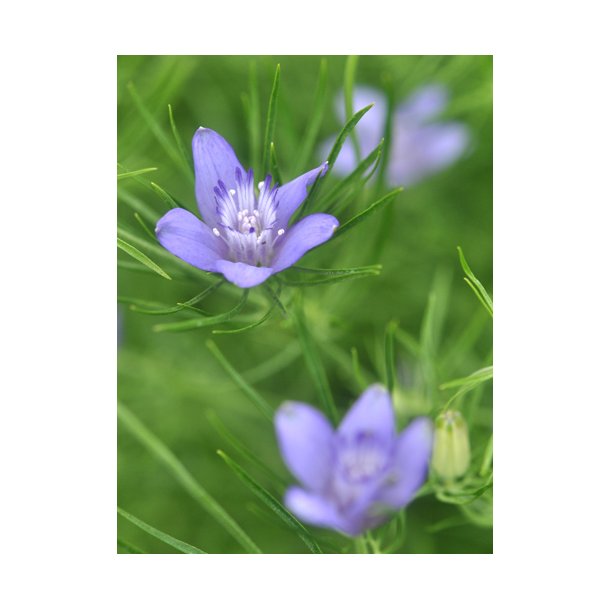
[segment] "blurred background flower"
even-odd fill
[[[409,186],[428,176],[449,166],[463,155],[470,141],[469,131],[465,124],[455,121],[440,121],[438,116],[446,110],[449,96],[447,88],[439,84],[429,84],[419,88],[397,106],[392,114],[389,159],[385,179],[389,186]],[[368,155],[379,143],[384,136],[388,114],[388,104],[386,96],[382,91],[367,86],[356,86],[353,92],[352,105],[354,112],[374,103],[355,128],[361,158]],[[354,141],[350,138],[344,145],[334,166],[335,171],[341,175],[347,175],[356,168],[359,159]],[[341,122],[345,122],[345,100],[342,93],[335,99],[335,111]],[[330,138],[323,146],[324,158],[330,153],[334,138]]]

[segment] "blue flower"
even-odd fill
[[[396,434],[393,408],[389,394],[381,385],[373,385],[364,392],[351,408],[336,431],[319,411],[306,404],[294,402],[284,403],[276,413],[275,426],[281,454],[288,468],[303,486],[293,487],[286,492],[285,504],[297,517],[311,524],[337,530],[351,536],[355,536],[382,523],[394,512],[408,503],[426,479],[433,440],[432,424],[428,418],[417,418],[400,434]]]
[[[335,217],[325,214],[312,214],[289,227],[289,219],[307,196],[307,187],[319,176],[327,172],[327,162],[282,186],[273,185],[269,176],[255,188],[252,170],[245,171],[228,142],[213,130],[201,127],[196,132],[193,139],[196,197],[203,222],[185,209],[177,208],[168,212],[157,222],[156,233],[160,244],[177,257],[198,268],[223,274],[226,279],[240,287],[247,288],[260,284],[270,276],[291,266],[307,252],[331,238],[339,223]]]
[[[418,89],[407,99],[397,106],[393,115],[390,151],[386,175],[388,186],[409,186],[428,176],[450,165],[460,157],[468,146],[470,140],[468,128],[460,122],[430,122],[445,109],[448,99],[448,92],[443,86],[432,84]],[[358,110],[370,104],[375,104],[363,117],[355,128],[362,156],[366,156],[378,145],[384,134],[387,111],[387,101],[382,92],[370,87],[357,86],[353,94],[353,109]],[[357,161],[353,143],[349,138],[344,144],[333,168],[338,175],[347,175],[356,168]],[[343,96],[337,96],[336,111],[341,121],[345,121],[345,106]],[[328,154],[334,141],[333,137],[323,145],[323,152]]]

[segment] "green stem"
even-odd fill
[[[358,536],[354,541],[355,549],[355,553],[358,554],[368,554],[369,552],[367,548],[367,546],[366,541],[364,536]]]

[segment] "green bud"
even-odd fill
[[[458,479],[466,473],[470,462],[470,449],[467,423],[460,412],[451,410],[442,413],[435,419],[435,435],[432,462],[432,468],[441,479],[452,481]]]

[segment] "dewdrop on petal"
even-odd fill
[[[470,462],[470,448],[468,430],[468,426],[461,413],[452,409],[439,415],[435,421],[435,434],[432,461],[432,468],[439,478],[449,481],[457,480],[467,472]]]

